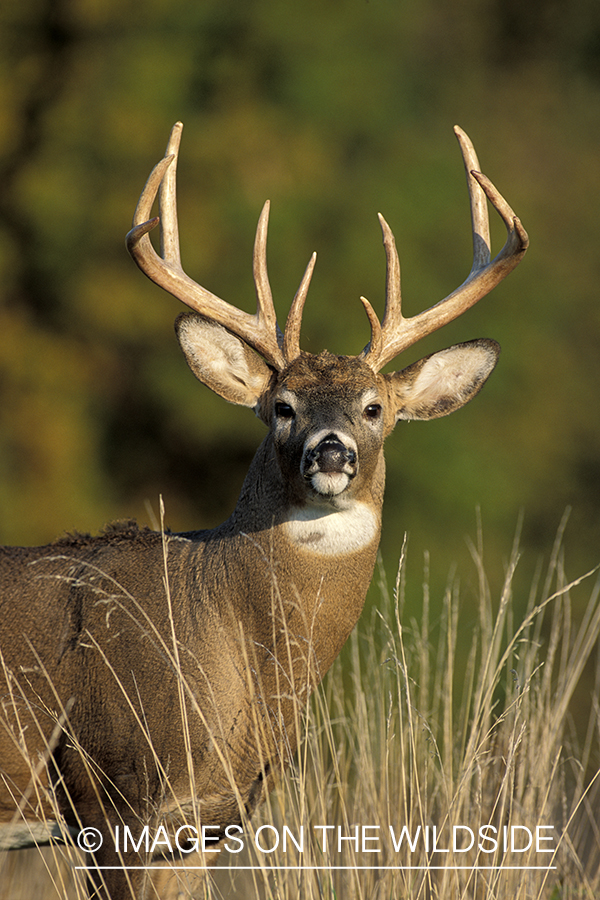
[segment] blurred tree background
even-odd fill
[[[449,419],[399,426],[387,445],[388,476],[382,549],[385,566],[393,574],[404,530],[408,531],[417,589],[424,548],[443,584],[452,564],[468,554],[465,536],[476,534],[476,507],[481,507],[484,540],[498,578],[522,509],[525,568],[548,554],[565,506],[573,507],[566,540],[569,573],[577,576],[600,559],[600,297],[600,6],[596,0],[405,0],[245,0],[20,0],[0,8],[0,542],[41,544],[68,530],[95,531],[111,518],[132,516],[151,524],[162,492],[172,530],[212,526],[229,514],[264,427],[246,410],[229,407],[194,380],[181,355],[171,329],[181,304],[143,279],[122,244],[144,179],[162,154],[173,121],[185,121],[179,179],[183,263],[191,276],[230,302],[252,310],[251,248],[257,216],[266,197],[272,200],[268,266],[280,319],[284,318],[311,251],[320,253],[304,319],[303,348],[357,354],[370,335],[358,295],[365,294],[382,313],[385,263],[376,211],[382,211],[394,229],[402,261],[405,308],[412,315],[451,292],[470,271],[471,236],[464,171],[451,126],[461,123],[477,146],[482,166],[523,220],[533,243],[520,268],[473,310],[405,355],[397,367],[451,343],[482,336],[497,338],[504,349],[497,369],[478,400]],[[495,253],[505,240],[503,225],[494,221]]]

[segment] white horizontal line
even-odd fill
[[[164,870],[181,871],[213,871],[217,870],[240,871],[256,870],[261,871],[277,870],[306,871],[351,870],[370,870],[374,871],[391,870],[395,871],[414,870],[428,871],[437,870],[501,871],[506,870],[533,871],[549,871],[556,870],[558,866],[435,866],[431,865],[423,866],[285,866],[270,865],[256,866],[170,866],[153,865],[149,866],[75,866],[75,870],[86,871],[120,870],[125,871],[141,870],[148,871]]]

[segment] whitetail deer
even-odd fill
[[[457,127],[470,193],[474,250],[473,268],[463,285],[438,304],[411,318],[402,317],[398,257],[391,229],[380,215],[387,265],[385,314],[381,325],[368,300],[361,298],[371,326],[371,340],[359,356],[312,355],[300,349],[301,316],[316,256],[311,259],[291,307],[283,334],[278,328],[266,268],[267,203],[259,219],[252,262],[258,302],[255,316],[238,310],[192,281],[181,268],[175,196],[175,173],[182,125],[174,126],[165,156],[153,170],[139,200],[126,245],[142,272],[193,310],[176,319],[177,336],[191,369],[200,381],[230,402],[253,408],[269,429],[251,465],[232,516],[215,530],[173,534],[114,525],[97,537],[75,536],[38,549],[1,549],[0,647],[2,655],[0,753],[0,820],[13,825],[13,838],[58,811],[70,828],[95,827],[106,837],[94,860],[97,867],[119,865],[110,831],[127,825],[135,836],[146,822],[199,822],[219,827],[214,836],[251,814],[297,747],[297,710],[330,667],[361,613],[378,549],[384,485],[383,442],[398,420],[443,417],[464,405],[479,391],[496,363],[499,346],[489,339],[472,340],[432,354],[396,373],[378,374],[389,360],[475,304],[518,264],[529,241],[516,215],[479,168],[470,139]],[[142,872],[106,870],[98,895],[118,900],[142,889]],[[491,262],[486,195],[505,223],[508,234],[503,251]],[[161,256],[154,250],[148,233],[160,222],[150,214],[160,191]],[[122,855],[123,863],[148,863],[141,851]]]

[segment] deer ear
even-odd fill
[[[496,364],[501,349],[494,340],[480,339],[456,345],[428,356],[398,372],[383,376],[387,384],[396,420],[431,419],[447,415],[462,407],[478,393]]]
[[[183,313],[176,319],[175,328],[178,340],[193,374],[204,384],[229,402],[254,408],[269,384],[273,373],[261,357],[244,342],[222,326],[197,314]]]

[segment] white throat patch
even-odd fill
[[[310,505],[300,508],[293,508],[288,518],[284,523],[284,527],[290,540],[298,547],[319,555],[342,555],[352,553],[364,548],[376,537],[379,525],[378,517],[371,507],[364,503],[356,502],[343,509],[335,509],[322,505]]]

